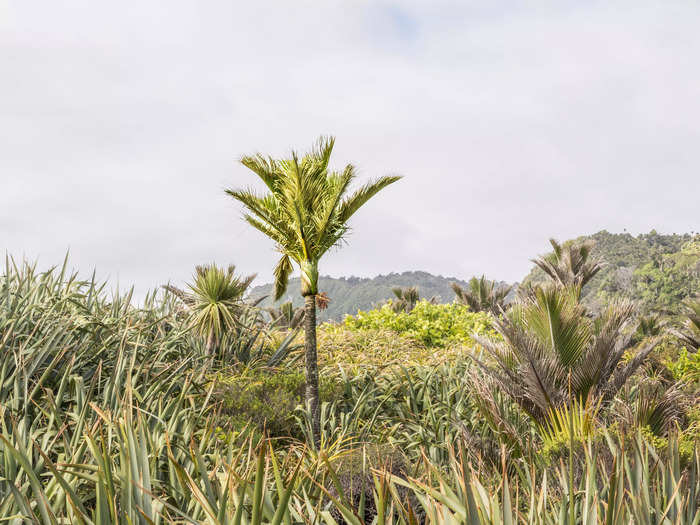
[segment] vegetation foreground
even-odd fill
[[[304,376],[288,334],[251,315],[248,330],[258,330],[252,342],[239,334],[223,341],[214,359],[207,352],[207,339],[194,331],[178,297],[170,293],[149,297],[144,308],[132,307],[129,296],[110,296],[102,285],[67,274],[65,266],[45,273],[8,261],[0,295],[0,327],[3,347],[0,380],[1,433],[0,438],[0,514],[7,523],[596,523],[698,523],[700,456],[697,449],[698,415],[692,399],[697,389],[699,363],[691,352],[665,366],[661,357],[637,373],[609,402],[570,407],[537,421],[495,386],[487,368],[498,364],[484,353],[473,356],[465,345],[453,344],[455,333],[440,339],[440,323],[450,323],[495,342],[499,339],[485,314],[419,301],[416,315],[429,322],[432,309],[451,309],[426,340],[403,313],[388,308],[349,319],[346,325],[323,325],[320,330],[322,443],[318,450],[306,445],[311,429],[302,405]],[[393,318],[393,331],[375,329],[372,317]],[[267,366],[281,348],[285,356],[278,366]]]
[[[130,294],[109,293],[105,283],[81,279],[64,264],[45,272],[7,257],[0,289],[0,522],[12,524],[204,523],[213,524],[599,524],[700,524],[700,302],[689,298],[697,287],[698,238],[685,240],[678,258],[659,257],[660,266],[645,267],[636,282],[608,272],[605,293],[587,301],[586,287],[605,271],[590,242],[552,243],[553,252],[533,260],[538,270],[515,292],[483,277],[454,285],[454,303],[421,298],[418,287],[396,288],[392,300],[337,323],[316,324],[316,313],[334,300],[318,288],[318,264],[324,254],[346,236],[348,220],[369,198],[399,178],[385,177],[349,193],[353,166],[338,174],[327,169],[334,141],[328,139],[306,156],[288,159],[244,158],[243,163],[262,179],[270,193],[228,192],[247,209],[246,221],[272,239],[282,257],[275,271],[275,298],[284,296],[294,264],[300,268],[303,306],[262,307],[261,299],[250,300],[251,277],[237,276],[235,267],[199,266],[186,290],[167,285],[136,307]],[[691,282],[680,302],[670,285]],[[630,299],[638,289],[644,292],[643,310]],[[664,317],[651,308],[661,299],[668,309]],[[673,268],[675,280],[667,280],[663,269]]]

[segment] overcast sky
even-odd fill
[[[417,269],[466,279],[475,273],[510,281],[519,280],[530,268],[529,258],[546,251],[549,236],[564,239],[600,230],[677,233],[700,229],[700,2],[535,2],[472,2],[256,1],[174,0],[133,2],[0,0],[0,247],[15,256],[37,259],[42,266],[58,263],[69,248],[74,267],[144,291],[167,281],[186,281],[196,263],[235,263],[244,272],[259,272],[259,283],[269,280],[276,257],[271,242],[241,221],[241,209],[222,190],[254,184],[255,176],[237,163],[240,156],[258,151],[277,156],[307,149],[321,133],[337,136],[334,164],[355,163],[362,179],[395,172],[406,177],[377,196],[353,218],[350,243],[321,261],[321,274],[366,276]]]

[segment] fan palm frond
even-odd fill
[[[499,386],[535,420],[541,423],[549,418],[553,410],[591,396],[594,402],[606,402],[638,369],[658,343],[658,339],[651,339],[621,366],[622,357],[631,347],[627,328],[634,318],[634,307],[627,301],[614,302],[596,318],[589,318],[573,291],[555,285],[533,288],[533,296],[512,308],[506,316],[496,318],[492,321],[499,338],[474,336],[490,357],[490,362],[479,361],[481,368],[487,372]]]
[[[544,255],[532,260],[550,279],[559,285],[565,287],[582,289],[600,270],[602,266],[599,262],[590,259],[591,252],[593,245],[592,241],[574,242],[562,245],[554,239],[549,239],[553,250],[550,254]]]
[[[700,299],[692,300],[686,302],[686,318],[682,328],[679,330],[674,330],[673,333],[679,340],[684,345],[691,351],[696,352],[700,349]]]
[[[486,311],[490,312],[496,315],[506,308],[505,300],[513,286],[500,286],[494,281],[487,280],[483,275],[478,280],[475,276],[469,281],[467,289],[462,287],[456,283],[449,283],[455,294],[458,302],[468,305],[473,312]]]

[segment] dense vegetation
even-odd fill
[[[319,289],[325,292],[331,299],[327,310],[319,313],[319,320],[323,321],[330,320],[340,321],[348,314],[353,315],[359,310],[368,310],[380,305],[394,296],[393,288],[416,286],[421,296],[425,298],[437,297],[441,303],[451,302],[455,295],[450,286],[452,281],[466,287],[467,282],[454,278],[435,276],[429,273],[421,271],[408,271],[401,273],[393,273],[386,275],[380,275],[373,278],[347,277],[334,278],[329,276],[319,276]],[[268,296],[262,304],[268,306],[272,301],[272,285],[262,285],[251,288],[251,297]],[[300,306],[302,302],[301,298],[297,298],[295,294],[291,294],[283,300],[291,300],[295,306]],[[296,278],[290,280],[290,289],[297,289],[300,281]]]
[[[393,283],[390,298],[339,323],[317,323],[316,314],[342,298],[322,293],[318,267],[325,252],[346,236],[348,219],[371,197],[398,178],[381,178],[350,193],[354,167],[336,173],[327,168],[334,140],[322,139],[310,153],[281,160],[255,155],[242,160],[267,186],[263,196],[244,189],[227,191],[247,209],[246,221],[271,239],[280,253],[273,298],[284,298],[294,264],[300,268],[302,308],[289,301],[276,308],[262,304],[248,292],[254,276],[238,276],[234,267],[198,266],[186,290],[166,285],[136,307],[130,295],[108,294],[106,285],[68,271],[68,263],[41,273],[33,265],[7,258],[0,284],[0,521],[12,524],[203,523],[216,524],[556,524],[700,524],[700,303],[697,298],[698,237],[652,235],[635,238],[598,234],[600,245],[620,256],[606,261],[591,239],[552,244],[553,251],[534,260],[538,270],[516,291],[485,278],[451,284],[457,300],[443,305],[417,282]]]
[[[614,234],[602,231],[595,234],[578,238],[575,242],[591,241],[597,258],[603,263],[601,269],[583,289],[584,302],[595,307],[603,306],[613,297],[623,296],[636,302],[644,313],[656,312],[678,313],[682,308],[682,301],[700,294],[700,234],[682,234],[662,235],[654,231],[634,237],[629,234]],[[523,282],[541,282],[544,278],[544,272],[536,266]]]
[[[621,523],[697,523],[700,492],[700,412],[697,407],[700,360],[669,334],[636,340],[633,324],[613,320],[622,332],[611,332],[587,317],[573,296],[534,297],[513,320],[525,331],[523,337],[483,313],[471,313],[464,305],[434,305],[422,300],[410,313],[393,311],[390,305],[318,330],[322,441],[320,451],[306,446],[311,430],[303,402],[305,381],[300,353],[287,343],[294,329],[279,330],[262,322],[267,313],[238,314],[248,330],[220,340],[212,357],[208,333],[193,329],[190,314],[175,292],[161,292],[136,309],[128,297],[109,295],[105,286],[68,273],[65,266],[42,274],[30,265],[8,262],[0,285],[1,374],[0,513],[8,523],[163,523],[365,523],[389,520],[396,523],[572,523]],[[554,409],[527,409],[527,398],[498,383],[493,366],[518,366],[471,350],[471,335],[502,349],[525,339],[529,329],[520,320],[543,315],[539,304],[558,297],[559,336],[584,346],[557,346],[575,353],[582,371],[599,346],[597,332],[626,340],[610,348],[625,348],[618,373],[641,355],[647,355],[610,398],[572,397],[568,376],[555,373],[560,400]],[[284,358],[276,367],[265,365],[282,348]],[[533,370],[547,371],[549,360],[544,353]],[[527,359],[527,345],[512,353]]]
[[[700,236],[691,234],[664,235],[653,232],[636,236],[601,231],[592,235],[578,238],[576,242],[591,240],[595,256],[604,262],[601,269],[583,289],[584,302],[599,307],[605,304],[610,297],[622,295],[638,303],[643,312],[647,313],[658,310],[679,313],[682,300],[700,294]],[[394,288],[416,286],[423,298],[436,297],[440,303],[450,303],[457,297],[450,283],[455,283],[462,289],[468,289],[472,283],[457,278],[436,276],[421,270],[377,276],[373,278],[345,277],[337,278],[322,275],[319,279],[319,286],[331,299],[328,309],[319,313],[319,319],[340,321],[347,315],[354,315],[359,310],[369,310],[392,298]],[[269,296],[263,304],[271,304],[272,285],[260,285],[251,288],[251,297]],[[534,264],[533,269],[523,280],[524,284],[544,281],[545,273]],[[301,305],[301,299],[292,294],[288,298],[297,306]],[[298,280],[292,278],[289,288],[296,289],[299,285]],[[499,288],[508,288],[502,282]],[[510,293],[507,300],[513,299]]]

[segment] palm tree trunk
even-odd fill
[[[305,339],[306,379],[306,394],[305,399],[311,413],[311,418],[313,438],[313,444],[317,449],[320,445],[320,418],[319,395],[319,385],[317,359],[316,324],[316,314],[315,295],[307,295],[305,298],[305,313],[304,317]]]

